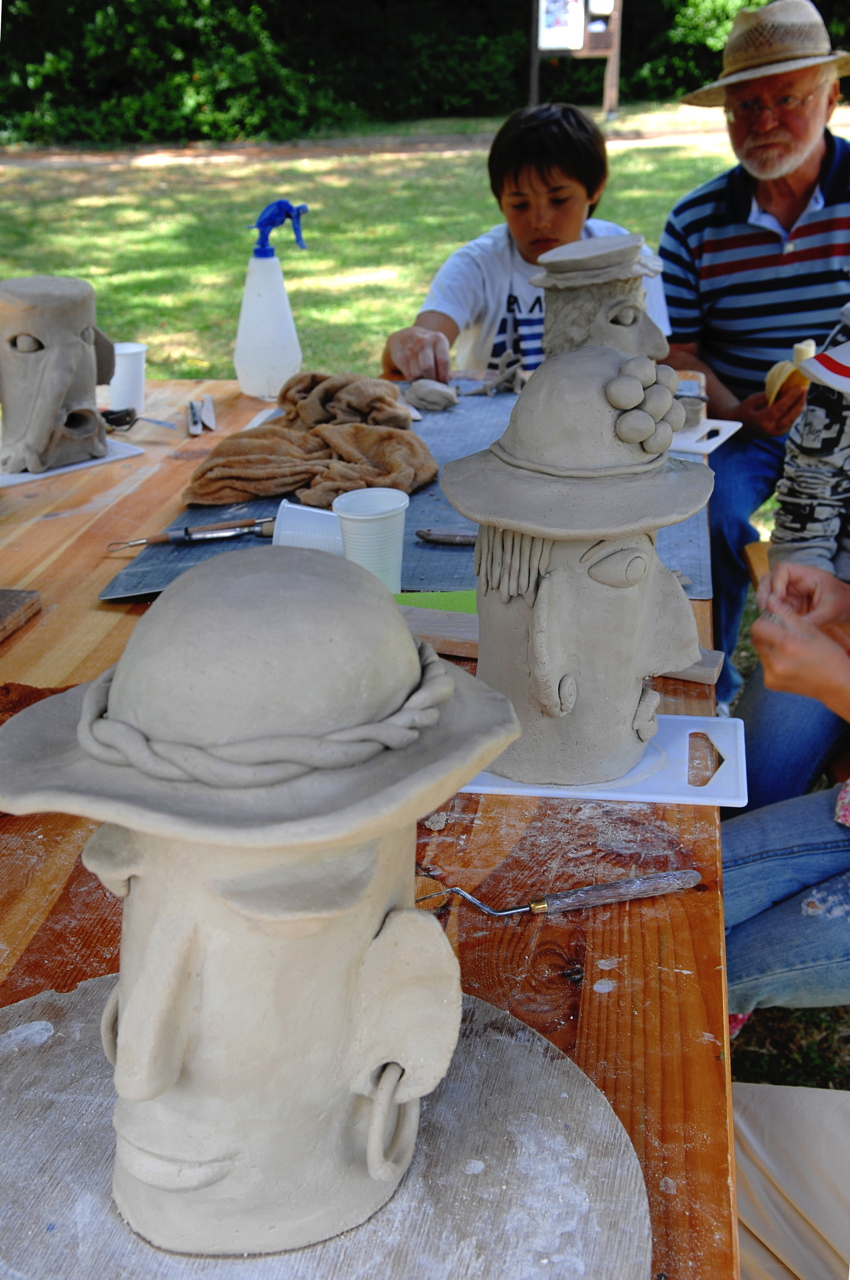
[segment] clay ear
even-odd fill
[[[94,327],[94,343],[96,362],[96,385],[106,385],[113,379],[115,368],[115,355],[113,342],[99,328]]]
[[[384,1064],[396,1062],[405,1070],[395,1091],[394,1102],[401,1104],[430,1092],[447,1071],[459,1034],[461,1011],[460,975],[458,962],[436,918],[423,911],[415,909],[392,911],[366,953],[359,974],[355,1041],[353,1048],[355,1072],[352,1090],[371,1097]]]
[[[268,926],[306,924],[299,932],[315,932],[328,920],[354,907],[363,897],[372,881],[377,861],[375,845],[367,845],[343,857],[291,865],[285,863],[270,869],[224,881],[213,881],[211,887],[227,904],[240,914]]]
[[[91,836],[84,847],[81,858],[83,865],[97,877],[108,891],[119,897],[125,897],[129,890],[129,880],[131,876],[140,874],[143,864],[143,855],[137,846],[134,833],[115,824],[103,823]]]

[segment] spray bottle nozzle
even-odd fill
[[[269,236],[272,230],[282,225],[288,220],[292,221],[295,240],[300,249],[306,249],[301,230],[301,214],[308,212],[308,207],[305,203],[294,207],[288,200],[281,199],[266,206],[250,229],[256,229],[261,233],[253,251],[254,257],[273,257],[275,252],[269,241]]]

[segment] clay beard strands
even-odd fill
[[[96,383],[110,380],[113,364],[112,344],[95,327],[95,292],[87,282],[69,278],[38,276],[0,281],[0,398],[4,412],[0,468],[5,472],[40,471],[106,455],[106,426],[96,409]]]
[[[701,464],[669,459],[666,451],[682,416],[673,398],[675,373],[642,356],[625,360],[620,352],[600,345],[549,358],[534,374],[516,402],[507,431],[489,449],[444,466],[442,489],[457,511],[480,525],[476,554],[480,679],[511,698],[524,732],[495,762],[491,770],[521,782],[562,785],[607,781],[624,775],[637,763],[656,728],[657,693],[643,689],[643,678],[692,664],[700,655],[692,610],[675,576],[659,560],[654,546],[657,528],[684,520],[704,505],[712,489],[713,473]]]
[[[664,359],[669,349],[666,338],[647,312],[643,279],[656,276],[662,271],[662,262],[656,255],[643,251],[646,243],[641,235],[633,234],[590,238],[561,246],[540,256],[538,263],[546,269],[531,281],[545,290],[545,311],[543,348],[547,358],[588,345],[607,345],[628,355]]]
[[[117,1142],[112,1193],[126,1222],[155,1245],[180,1252],[223,1255],[273,1252],[315,1243],[363,1222],[392,1195],[413,1154],[420,1098],[434,1088],[449,1065],[460,1023],[458,964],[436,920],[414,909],[415,823],[474,777],[519,733],[508,701],[415,641],[387,589],[369,572],[335,555],[274,546],[216,556],[174,581],[139,621],[115,670],[52,700],[42,717],[22,712],[0,730],[0,802],[6,811],[56,810],[90,815],[104,822],[84,850],[85,864],[124,902],[120,976],[101,1023],[104,1048],[115,1068]]]

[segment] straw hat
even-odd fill
[[[446,498],[461,514],[478,523],[552,539],[590,539],[649,532],[684,520],[705,505],[713,486],[713,472],[702,464],[667,457],[674,430],[685,420],[671,397],[677,375],[645,357],[630,358],[606,346],[588,346],[547,359],[536,371],[519,397],[504,435],[486,450],[445,464],[441,484]]]
[[[726,88],[731,85],[819,65],[833,64],[836,77],[850,73],[850,54],[840,50],[832,50],[829,34],[820,13],[809,0],[773,0],[759,9],[743,9],[736,15],[723,54],[723,70],[718,80],[683,97],[681,101],[686,104],[707,107],[724,105]]]
[[[444,667],[430,647],[414,640],[389,592],[371,573],[347,561],[319,551],[271,547],[220,554],[175,579],[138,623],[120,660],[97,680],[43,701],[13,717],[0,732],[0,808],[8,812],[60,811],[104,820],[154,834],[227,846],[267,847],[293,843],[358,842],[411,822],[444,801],[501,752],[520,732],[508,700],[454,666]]]

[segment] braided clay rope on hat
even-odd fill
[[[385,749],[400,750],[418,741],[420,729],[434,726],[440,718],[439,705],[451,698],[455,683],[431,646],[418,640],[422,680],[400,709],[380,722],[338,730],[322,736],[286,736],[262,738],[207,748],[147,738],[140,730],[125,722],[106,717],[109,692],[116,666],[107,669],[87,690],[77,731],[79,746],[90,756],[105,764],[133,767],[141,773],[163,781],[192,782],[223,788],[263,787],[287,781],[318,769],[339,769],[362,764]]]

